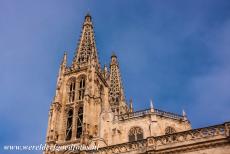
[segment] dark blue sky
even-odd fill
[[[160,0],[116,0],[112,1],[104,0],[93,1],[87,0],[83,1],[77,0],[41,0],[37,1],[25,0],[0,0],[0,7],[0,96],[0,143],[2,151],[2,145],[11,144],[24,144],[28,145],[45,143],[45,139],[48,117],[48,110],[54,94],[58,68],[64,51],[68,51],[68,61],[71,62],[80,33],[85,13],[89,10],[93,18],[95,30],[97,46],[99,52],[101,64],[109,63],[111,52],[115,51],[119,58],[123,81],[127,99],[133,98],[135,110],[148,108],[150,98],[154,99],[155,107],[168,111],[180,113],[184,108],[194,128],[221,123],[230,119],[229,109],[230,103],[230,96],[229,92],[230,80],[230,0],[224,0],[195,0],[191,1],[185,0],[164,1]],[[26,153],[42,153],[39,151],[30,151]],[[5,151],[1,153],[17,153]]]

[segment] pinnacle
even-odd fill
[[[87,12],[85,16],[85,20],[86,22],[88,18],[88,21],[91,21],[91,17],[92,18],[89,12]]]
[[[62,61],[62,65],[66,65],[67,61],[67,51],[65,51],[64,54]]]
[[[114,53],[116,52],[112,52],[111,59],[113,57],[117,58],[116,54]]]
[[[90,13],[89,12],[88,10],[85,17],[91,17]]]

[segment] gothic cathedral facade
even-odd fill
[[[119,66],[118,59],[115,54],[112,55],[109,67],[105,66],[102,68],[100,65],[96,46],[92,21],[91,15],[87,14],[84,21],[80,40],[74,57],[71,66],[67,66],[67,54],[65,53],[60,66],[57,82],[56,92],[50,108],[48,122],[46,144],[50,146],[55,145],[69,145],[74,144],[79,145],[98,146],[99,150],[87,151],[53,151],[47,150],[43,152],[46,154],[59,154],[82,153],[174,153],[195,153],[199,151],[215,150],[219,153],[218,149],[225,149],[225,154],[230,153],[229,138],[230,122],[210,127],[197,129],[192,129],[185,112],[180,115],[160,110],[155,108],[151,101],[149,109],[138,111],[134,111],[133,107],[132,100],[127,103],[125,98]]]

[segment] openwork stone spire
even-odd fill
[[[109,99],[112,106],[112,108],[118,108],[118,112],[120,110],[121,106],[126,106],[124,92],[122,84],[122,82],[119,67],[117,57],[114,53],[111,57],[110,70],[110,82]]]
[[[98,56],[97,54],[96,43],[95,41],[93,27],[92,18],[88,13],[85,17],[84,24],[83,22],[82,32],[78,46],[77,50],[76,51],[72,65],[75,67],[76,66],[80,67],[83,66],[94,63],[95,65],[99,66]]]

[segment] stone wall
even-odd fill
[[[145,139],[139,141],[131,142],[100,148],[99,151],[94,151],[94,153],[103,154],[117,153],[121,153],[134,154],[141,153],[168,154],[176,153],[191,154],[200,154],[198,153],[207,154],[230,154],[230,122],[226,122],[226,123],[218,125],[207,127],[196,129],[180,132],[172,134],[153,137],[149,137]],[[93,153],[88,151],[87,153]]]
[[[158,110],[153,108],[152,112],[149,110],[138,111],[133,113],[130,113],[122,115],[115,116],[111,113],[109,113],[103,114],[101,121],[101,127],[100,125],[101,131],[100,131],[101,136],[100,137],[106,140],[108,146],[109,145],[113,145],[128,142],[128,135],[130,130],[134,127],[140,127],[143,131],[143,138],[146,138],[152,136],[157,136],[164,135],[166,127],[170,126],[171,127],[175,128],[176,132],[179,132],[192,129],[191,128],[191,126],[188,120],[183,118],[184,117],[174,118],[163,115],[164,114],[159,115],[159,112],[154,112]]]

